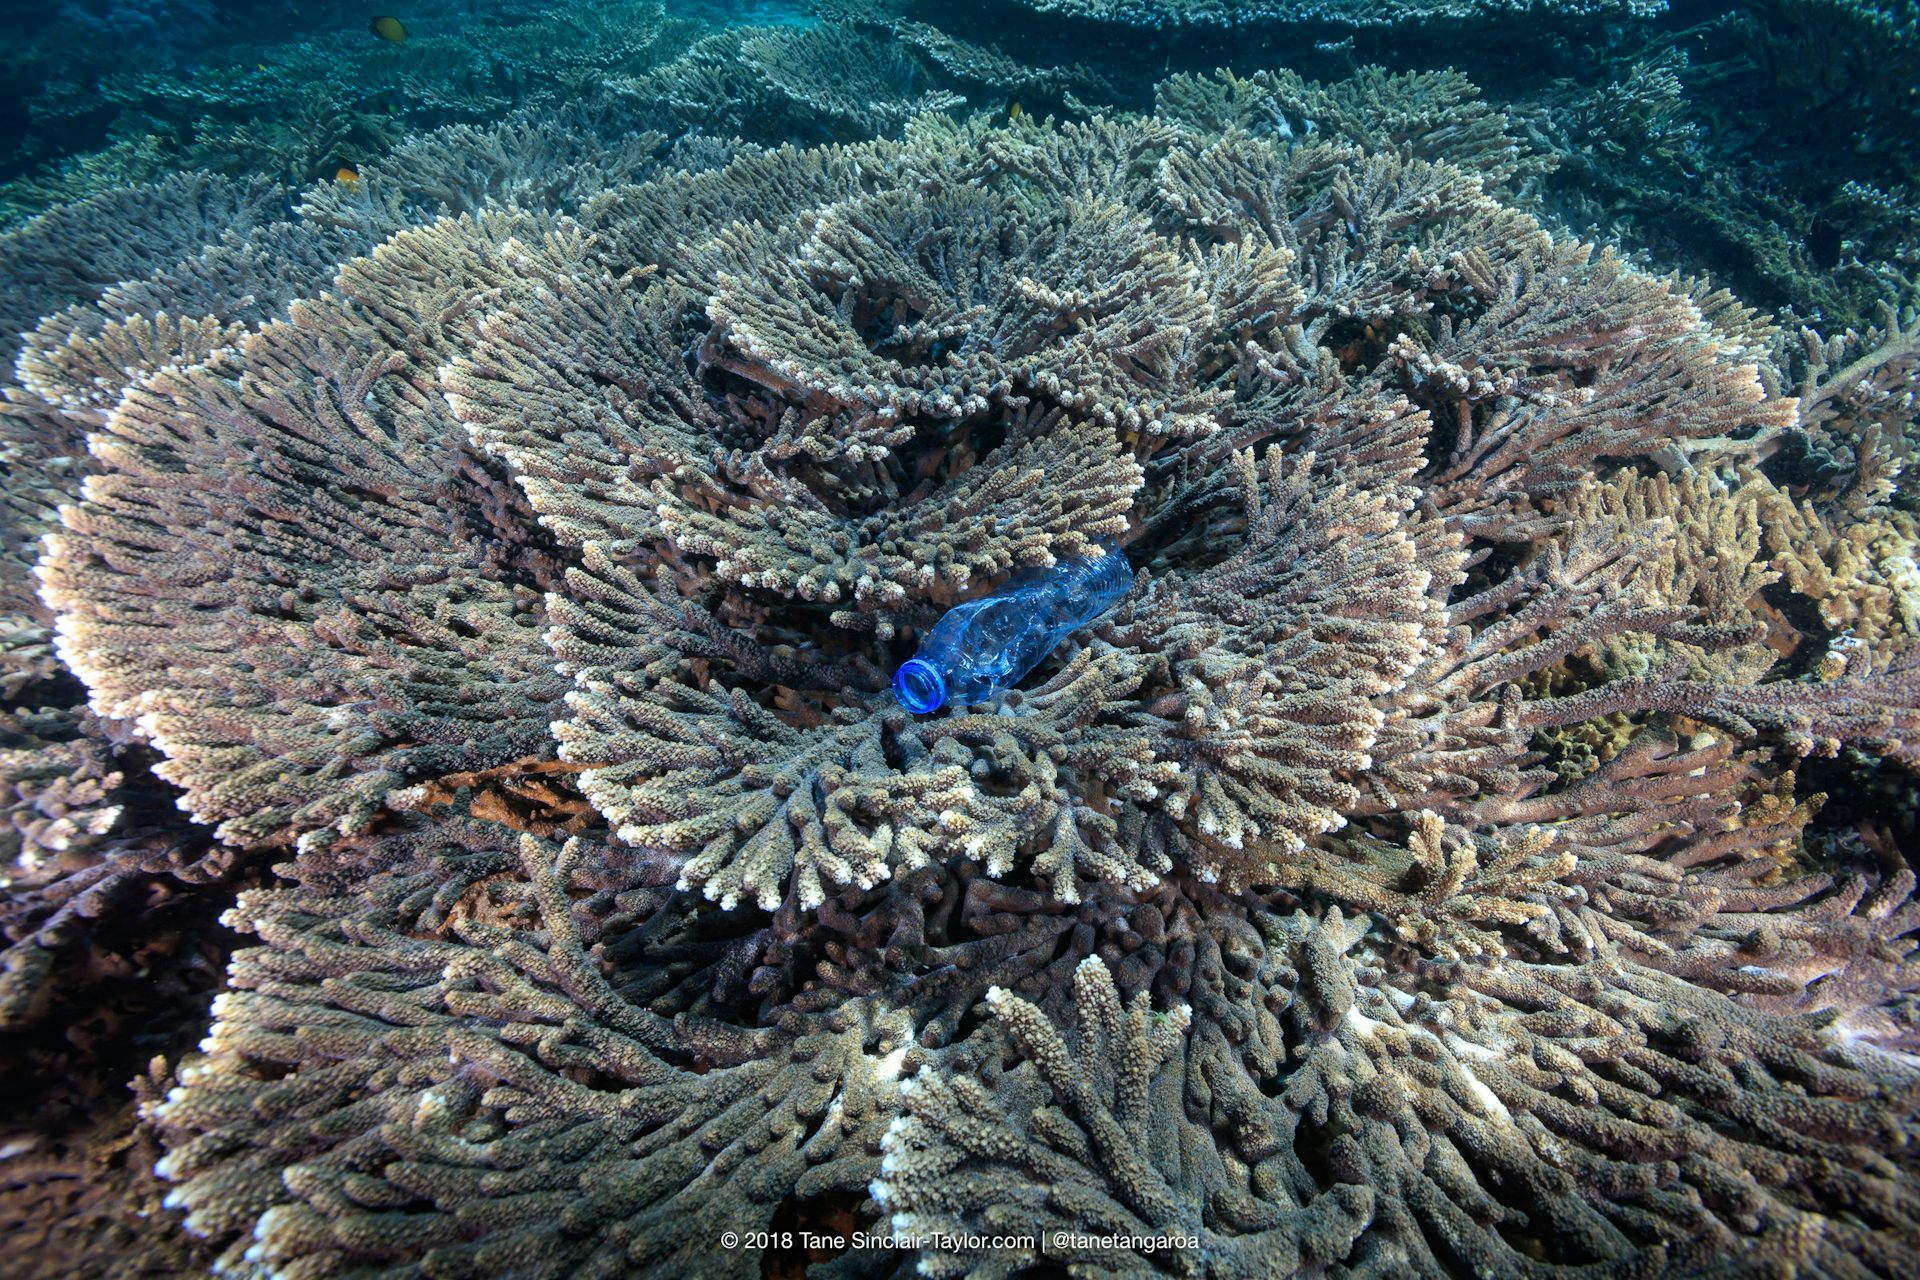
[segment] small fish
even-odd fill
[[[334,180],[352,189],[357,189],[361,181],[361,177],[357,169],[352,164],[342,164],[334,176]]]
[[[1017,121],[1023,114],[1023,109],[1019,100],[1015,99],[1010,101],[1008,109],[1009,122]]]
[[[373,18],[369,24],[369,30],[377,36],[385,40],[397,43],[406,41],[409,37],[409,32],[403,23],[396,17],[383,15]]]
[[[265,72],[267,68],[264,63],[257,63],[256,67],[258,71]]]

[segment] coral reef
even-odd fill
[[[147,188],[132,188],[52,210],[0,236],[0,277],[8,282],[0,322],[9,364],[20,333],[32,328],[41,317],[66,305],[93,300],[112,285],[182,259],[229,231],[243,235],[253,226],[270,219],[274,203],[285,195],[265,181],[234,182],[212,174],[186,173]]]
[[[295,5],[278,20],[257,6],[225,16],[212,32],[196,33],[163,11],[150,20],[169,29],[168,39],[144,43],[151,57],[131,58],[118,40],[89,44],[70,30],[84,10],[71,3],[39,37],[25,64],[42,72],[27,128],[0,191],[0,217],[49,189],[84,196],[104,180],[128,183],[186,170],[213,170],[232,175],[267,175],[299,185],[378,158],[413,134],[454,123],[488,124],[515,109],[560,108],[595,97],[606,80],[638,74],[668,59],[705,28],[669,14],[659,0],[611,0],[593,6],[524,4],[484,6],[430,2],[408,8],[411,38],[396,44],[370,35],[363,16]],[[97,138],[99,149],[73,154],[74,138]],[[135,8],[116,2],[115,15]]]
[[[1611,17],[1644,17],[1663,11],[1664,0],[1494,0],[1016,0],[1018,5],[1047,16],[1152,30],[1227,29],[1276,24],[1362,28],[1406,26],[1427,23],[1486,23],[1507,15],[1544,11],[1556,18],[1584,18],[1602,13]],[[944,3],[922,4],[907,0],[904,8],[944,10]]]
[[[1216,132],[1237,129],[1257,136],[1289,139],[1316,131],[1371,151],[1402,151],[1417,158],[1448,161],[1473,173],[1489,186],[1509,186],[1554,169],[1555,158],[1539,151],[1520,135],[1510,117],[1481,100],[1479,89],[1457,71],[1392,74],[1379,67],[1363,67],[1347,78],[1327,84],[1311,81],[1287,70],[1264,70],[1243,78],[1223,69],[1206,75],[1177,75],[1155,85],[1156,115]]]
[[[1003,54],[922,36],[912,40],[897,38],[888,22],[806,27],[732,27],[698,41],[679,56],[644,75],[616,82],[615,90],[638,110],[662,113],[663,122],[770,144],[797,141],[855,141],[878,136],[897,136],[910,118],[923,113],[964,107],[968,100],[958,86],[1064,85],[1074,76],[1060,69],[1028,68]]]
[[[137,723],[193,813],[232,845],[298,846],[280,884],[245,889],[229,921],[259,941],[237,956],[203,1053],[150,1114],[189,1230],[275,1273],[418,1265],[444,1275],[658,1266],[747,1274],[756,1256],[714,1254],[710,1228],[837,1212],[869,1228],[1031,1236],[1030,1255],[922,1252],[929,1274],[1003,1271],[1039,1260],[1106,1269],[1288,1269],[1520,1272],[1593,1261],[1676,1267],[1731,1247],[1888,1274],[1920,1228],[1905,1151],[1916,1120],[1912,875],[1880,864],[1817,870],[1799,852],[1818,800],[1795,796],[1794,757],[1853,746],[1910,759],[1920,718],[1907,613],[1837,636],[1794,618],[1873,607],[1872,583],[1807,569],[1880,518],[1871,504],[1799,500],[1764,470],[1784,439],[1857,437],[1880,360],[1806,376],[1860,416],[1797,411],[1766,333],[1736,308],[1544,232],[1440,155],[1456,146],[1512,176],[1515,150],[1469,99],[1381,138],[1251,127],[1227,79],[1170,86],[1165,117],[1068,125],[920,117],[902,141],[763,152],[586,196],[574,213],[448,208],[343,266],[330,287],[191,363],[146,374],[94,431],[94,475],[40,567],[65,657],[101,714]],[[943,607],[1109,538],[1125,543],[1141,581],[1117,610],[1000,705],[914,720],[891,703],[883,675]],[[1572,773],[1543,765],[1546,736],[1604,724],[1607,746]],[[1188,1252],[1073,1243],[1077,1235],[1195,1239]]]
[[[442,403],[404,375],[407,358],[432,360],[433,337],[458,299],[510,279],[509,265],[474,248],[528,224],[508,213],[450,220],[397,236],[341,273],[334,295],[305,303],[204,365],[155,373],[119,408],[93,450],[106,465],[43,570],[46,600],[58,611],[62,656],[91,686],[100,713],[135,722],[168,758],[158,772],[185,789],[192,813],[231,840],[271,833],[296,811],[359,822],[403,769],[387,753],[397,749],[436,774],[499,764],[542,751],[549,705],[561,694],[539,639],[543,594],[554,573],[512,491],[465,451]],[[193,546],[143,534],[163,525],[194,530]],[[161,508],[191,501],[199,513],[158,515],[155,498],[169,493]],[[409,287],[424,273],[442,287],[421,292]],[[124,575],[122,590],[110,592],[102,575]],[[111,567],[92,548],[118,547]],[[244,529],[219,517],[249,511]],[[234,464],[258,455],[260,471]],[[494,674],[476,683],[477,663]]]
[[[248,1276],[976,1275],[1687,1276],[1728,1270],[1895,1277],[1920,1245],[1920,912],[1901,814],[1870,812],[1920,765],[1920,525],[1899,479],[1920,441],[1920,320],[1891,300],[1851,329],[1762,316],[1725,291],[1564,233],[1533,210],[1572,150],[1457,72],[1172,71],[1132,81],[1039,49],[921,23],[918,6],[830,5],[841,23],[707,29],[640,3],[585,17],[559,41],[547,8],[501,15],[499,99],[454,70],[432,130],[409,118],[349,175],[291,187],[192,173],[47,213],[0,238],[21,338],[0,421],[1,1048],[0,1217],[39,1271],[191,1273]],[[886,678],[949,607],[1114,545],[1136,571],[1129,595],[994,702],[908,715]],[[1589,114],[1593,138],[1662,137],[1683,74],[1652,60]],[[1124,22],[1255,18],[1276,6],[1048,6]],[[509,87],[522,64],[551,68],[557,101]]]

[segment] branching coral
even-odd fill
[[[963,60],[965,55],[940,46],[944,59],[930,63],[909,43],[878,32],[837,25],[804,28],[740,27],[723,30],[694,43],[678,59],[616,86],[620,94],[681,124],[760,139],[895,136],[914,115],[965,106],[965,96],[935,81],[932,66]],[[977,58],[962,62],[961,79],[980,79]]]
[[[262,181],[232,182],[212,174],[185,173],[148,186],[124,189],[50,211],[0,235],[0,282],[4,282],[5,311],[0,311],[0,341],[10,359],[20,333],[33,327],[40,317],[68,304],[91,300],[113,284],[174,262],[195,252],[226,230],[242,231],[268,219],[274,203],[285,196],[274,184]]]
[[[1163,118],[1187,122],[1211,131],[1237,129],[1260,136],[1296,137],[1316,133],[1373,150],[1402,150],[1423,159],[1444,159],[1471,171],[1493,186],[1551,170],[1555,161],[1522,140],[1512,118],[1481,100],[1478,88],[1457,72],[1393,74],[1375,66],[1331,84],[1315,83],[1287,70],[1262,71],[1243,77],[1224,70],[1205,76],[1177,75],[1155,86],[1157,113]]]
[[[218,1236],[259,1219],[246,1255],[263,1265],[392,1266],[410,1258],[445,1275],[487,1275],[509,1265],[561,1276],[673,1265],[715,1275],[757,1272],[754,1252],[715,1253],[716,1226],[762,1231],[783,1200],[857,1192],[873,1174],[898,1075],[925,1057],[911,1042],[913,1000],[977,990],[996,970],[992,944],[961,945],[944,957],[924,912],[943,895],[927,881],[898,885],[864,910],[822,913],[837,926],[704,912],[666,886],[672,867],[579,838],[560,845],[444,813],[433,825],[301,856],[296,888],[247,895],[235,918],[264,944],[241,954],[206,1058],[154,1115],[175,1141],[163,1164],[195,1229]],[[882,968],[886,997],[850,968],[802,991],[792,952],[855,956],[887,937],[902,958]],[[916,981],[896,971],[910,955],[925,971]]]
[[[1855,748],[1909,764],[1920,750],[1914,621],[1837,549],[1912,542],[1885,506],[1796,489],[1774,462],[1810,426],[1848,440],[1897,418],[1894,356],[1859,374],[1815,372],[1797,403],[1756,319],[1725,298],[1553,235],[1488,192],[1521,171],[1501,121],[1460,97],[1435,116],[1362,112],[1330,88],[1217,80],[1163,85],[1162,116],[1066,123],[922,116],[889,141],[760,151],[677,172],[658,134],[634,141],[635,183],[516,177],[516,137],[551,166],[602,153],[592,134],[449,134],[479,159],[436,188],[319,192],[306,209],[375,246],[279,314],[146,317],[165,272],[40,336],[30,370],[42,420],[90,431],[91,476],[40,566],[64,656],[102,715],[134,722],[195,815],[232,845],[293,846],[274,883],[246,888],[228,922],[247,934],[202,1053],[152,1106],[175,1204],[232,1268],[284,1274],[758,1274],[760,1257],[715,1251],[715,1233],[799,1220],[954,1237],[917,1253],[827,1251],[844,1273],[1000,1274],[1053,1262],[1098,1274],[1659,1274],[1730,1254],[1837,1275],[1894,1274],[1920,1237],[1917,911],[1910,872],[1809,853],[1797,758]],[[893,704],[884,677],[947,607],[1111,542],[1138,571],[1134,590],[1001,699],[917,719]],[[809,33],[707,47],[804,103]],[[1276,105],[1320,95],[1313,137]],[[1838,646],[1838,627],[1873,618],[1870,652]],[[135,350],[116,386],[97,352]],[[478,207],[500,193],[563,209]]]
[[[867,133],[895,132],[913,114],[960,105],[965,99],[947,90],[915,91],[922,71],[914,55],[900,45],[833,28],[818,27],[799,33],[776,30],[742,39],[740,57],[780,93],[799,104],[816,118],[849,120]]]
[[[30,145],[56,155],[105,126],[118,146],[82,160],[138,168],[161,158],[164,171],[199,167],[229,173],[266,173],[298,183],[331,176],[341,164],[374,160],[413,133],[447,125],[493,121],[517,107],[559,107],[591,97],[604,79],[646,72],[702,29],[669,14],[657,0],[610,0],[587,11],[565,5],[515,4],[501,8],[425,3],[408,11],[413,28],[404,43],[374,38],[361,21],[345,22],[323,10],[283,13],[271,21],[222,21],[220,41],[195,44],[192,58],[129,58],[82,50],[74,65],[56,70],[36,97]]]
[[[458,301],[500,267],[486,248],[517,227],[510,214],[400,236],[340,278],[341,299],[307,304],[243,342],[230,359],[157,375],[119,407],[95,449],[113,470],[90,483],[90,501],[46,571],[47,599],[67,611],[60,630],[69,663],[89,677],[102,713],[139,722],[170,757],[161,774],[187,789],[193,813],[240,841],[276,834],[289,822],[365,821],[384,789],[408,774],[450,772],[541,753],[545,705],[558,695],[537,638],[549,558],[512,523],[516,501],[482,463],[460,449],[437,398],[405,376],[409,363],[457,323]],[[156,520],[198,531],[192,545],[151,542]],[[427,262],[442,273],[443,288],[416,294],[406,285]],[[152,644],[162,634],[204,656],[193,661]],[[491,668],[505,687],[470,682],[469,663]],[[103,559],[82,548],[111,544],[122,551]]]
[[[1914,1082],[1863,1063],[1812,1024],[1761,1015],[1606,949],[1586,964],[1411,965],[1333,908],[1324,917],[1260,915],[1233,968],[1252,979],[1271,1042],[1182,1007],[1152,1014],[1143,991],[1128,1011],[1098,959],[1081,965],[1071,1008],[1072,1048],[1040,1009],[1004,994],[990,999],[1024,1063],[989,1086],[927,1069],[904,1089],[906,1115],[891,1126],[876,1194],[893,1210],[895,1229],[954,1239],[1035,1241],[1028,1257],[967,1245],[927,1253],[922,1269],[933,1275],[994,1275],[1043,1259],[1103,1274],[1250,1275],[1310,1266],[1335,1273],[1575,1274],[1596,1263],[1690,1273],[1739,1236],[1830,1273],[1893,1274],[1913,1213],[1911,1181],[1882,1160],[1888,1115],[1912,1115]],[[1875,1205],[1872,1226],[1814,1226],[1829,1194]],[[1219,994],[1195,982],[1192,1009]]]

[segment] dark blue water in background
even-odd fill
[[[112,186],[197,169],[307,183],[375,159],[418,131],[594,96],[599,85],[650,71],[720,28],[782,28],[893,16],[1002,49],[1032,65],[1082,65],[1104,79],[1074,92],[1081,107],[1122,111],[1150,106],[1153,83],[1183,70],[1284,68],[1327,82],[1369,65],[1401,71],[1454,68],[1523,121],[1560,163],[1533,195],[1577,233],[1645,251],[1654,267],[1709,274],[1753,305],[1830,325],[1859,321],[1889,280],[1911,272],[1920,240],[1920,48],[1911,0],[1780,0],[1745,6],[1682,0],[1663,8],[1609,3],[1588,14],[1565,7],[1339,1],[1252,4],[1258,16],[1240,24],[1140,25],[1078,17],[1108,0],[1077,0],[1049,13],[1016,2],[811,5],[804,0],[670,4],[671,31],[621,48],[618,32],[654,6],[424,3],[394,10],[409,38],[387,42],[368,29],[378,7],[331,2],[223,3],[218,0],[78,0],[42,6],[9,2],[0,8],[0,227]],[[1014,94],[968,84],[966,111],[1006,110]],[[1036,88],[1022,109],[1044,113],[1063,104]],[[1318,14],[1305,21],[1275,20],[1267,12]],[[1416,20],[1378,21],[1404,9]]]

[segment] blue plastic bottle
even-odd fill
[[[901,706],[916,715],[931,712],[950,702],[981,702],[1009,689],[1055,649],[1063,639],[1113,607],[1130,590],[1134,575],[1123,552],[1115,548],[1097,559],[1060,560],[1051,568],[1022,573],[996,594],[955,606],[924,636],[915,656],[896,670],[892,690]]]

